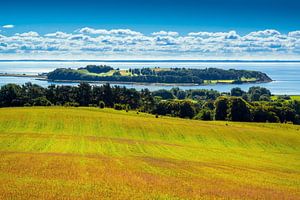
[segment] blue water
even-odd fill
[[[198,89],[196,88],[214,89],[223,92],[227,92],[234,87],[239,87],[245,90],[252,86],[261,86],[270,89],[273,94],[277,94],[300,95],[300,63],[265,62],[266,63],[258,62],[249,63],[237,62],[215,62],[217,63],[209,62],[160,62],[111,62],[107,63],[103,62],[21,62],[0,62],[0,73],[15,73],[36,74],[44,72],[48,72],[60,67],[75,68],[82,67],[91,64],[106,64],[115,68],[126,69],[131,68],[154,67],[159,67],[163,68],[174,67],[199,68],[214,67],[226,69],[241,69],[262,71],[271,77],[274,81],[269,83],[251,84],[246,84],[238,85],[232,84],[228,85],[224,84],[200,86],[178,86],[183,89]],[[21,77],[0,77],[0,86],[9,83],[23,84],[27,82],[35,83],[46,87],[52,84],[67,85],[77,85],[77,83],[58,83],[36,80],[35,78]],[[149,84],[145,85],[127,84],[119,84],[117,85],[125,86],[129,88],[135,88],[139,90],[143,88],[149,88],[150,90],[165,89],[172,89],[173,85],[164,86],[166,85]]]

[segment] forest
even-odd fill
[[[258,71],[240,70],[231,69],[227,70],[215,68],[196,69],[188,68],[170,68],[166,69],[160,68],[143,68],[139,69],[135,68],[130,68],[127,70],[120,70],[119,68],[115,69],[109,66],[103,65],[98,66],[94,65],[89,65],[83,68],[74,69],[66,68],[59,68],[47,74],[47,80],[64,81],[94,81],[127,82],[150,83],[174,83],[181,84],[179,83],[190,84],[202,84],[206,81],[219,80],[227,80],[232,81],[229,83],[261,82],[268,82],[273,81],[266,74]]]
[[[137,113],[142,112],[151,113],[156,115],[156,117],[167,116],[186,118],[200,120],[221,120],[251,122],[274,122],[300,124],[300,101],[290,99],[289,96],[281,96],[275,99],[271,99],[272,95],[268,89],[261,87],[251,87],[248,91],[244,91],[239,88],[233,88],[230,93],[223,93],[213,90],[200,89],[194,90],[182,90],[178,88],[174,88],[170,90],[164,90],[150,91],[146,89],[139,91],[125,87],[113,86],[106,84],[99,86],[93,86],[84,82],[76,86],[66,86],[52,85],[46,88],[31,83],[27,83],[23,85],[9,84],[2,86],[0,90],[0,107],[40,106],[89,106],[103,108],[107,107],[119,110],[136,110]]]

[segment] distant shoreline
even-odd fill
[[[37,75],[33,74],[34,75],[26,74],[18,74],[4,73],[0,73],[0,77],[21,77],[36,78],[46,78],[46,76]]]
[[[131,63],[129,62],[138,63],[144,63],[142,62],[151,63],[157,63],[161,62],[163,63],[168,62],[172,62],[195,63],[199,62],[200,63],[299,63],[300,61],[300,60],[100,60],[102,59],[96,60],[98,59],[94,60],[93,59],[89,60],[75,60],[69,59],[71,60],[67,60],[61,59],[63,60],[57,59],[52,60],[44,59],[20,59],[16,60],[0,60],[0,62],[126,62]]]
[[[146,85],[159,86],[175,86],[173,87],[180,86],[200,86],[219,85],[232,85],[233,83],[218,82],[214,83],[205,83],[201,84],[187,83],[157,83],[137,82],[130,82],[110,81],[97,81],[77,80],[53,80],[47,79],[47,77],[46,76],[36,75],[18,74],[0,73],[0,77],[22,77],[35,78],[35,80],[51,82],[58,83],[79,83],[83,82],[91,84],[106,84],[104,83],[115,84],[134,85],[141,85],[148,86]],[[258,81],[254,83],[268,83],[269,81]],[[238,84],[240,85],[253,83],[254,82],[245,82]],[[274,80],[270,81],[271,83]]]
[[[58,83],[79,83],[83,82],[91,84],[103,84],[107,83],[111,84],[115,84],[134,85],[141,85],[148,86],[146,85],[163,86],[175,86],[173,87],[180,86],[201,86],[220,85],[232,85],[236,84],[237,85],[241,85],[255,83],[259,84],[262,83],[268,83],[274,81],[264,81],[248,82],[244,82],[239,84],[235,83],[218,82],[214,83],[205,83],[201,84],[187,83],[157,83],[139,82],[129,82],[111,81],[96,81],[78,80],[50,80],[46,78],[38,78],[35,80],[44,81]]]

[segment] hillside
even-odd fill
[[[165,117],[156,118],[152,115],[133,112],[117,111],[110,109],[84,108],[43,107],[35,108],[0,108],[0,199],[7,199],[13,197],[17,199],[122,199],[231,199],[300,199],[300,126],[286,124],[221,122],[215,121],[208,122]]]

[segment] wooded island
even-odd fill
[[[196,69],[188,68],[140,68],[142,69],[134,68],[130,68],[125,70],[115,69],[109,66],[103,65],[98,66],[94,65],[89,65],[83,68],[74,69],[66,68],[59,68],[47,74],[47,79],[53,81],[94,81],[117,82],[146,83],[155,83],[178,84],[210,84],[223,83],[227,84],[246,83],[269,82],[273,80],[264,73],[258,71],[240,70],[231,69],[227,70],[215,68]]]

